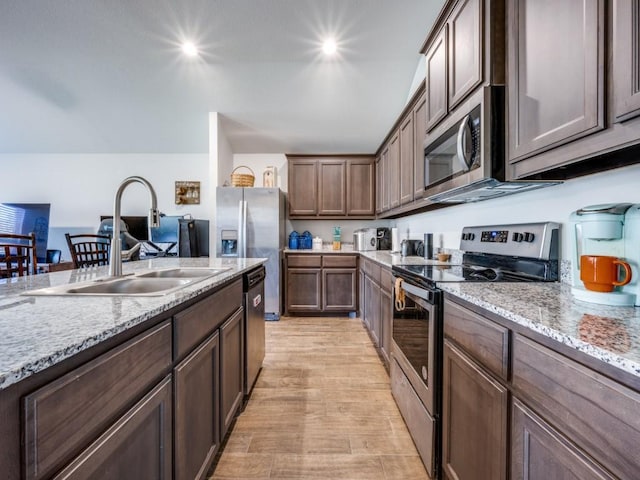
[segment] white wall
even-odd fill
[[[397,219],[394,224],[400,229],[401,238],[423,239],[424,233],[434,232],[434,247],[458,249],[461,230],[463,226],[480,225],[500,223],[519,223],[543,221],[552,221],[560,223],[566,232],[570,213],[584,206],[608,203],[640,203],[640,164],[593,175],[577,178],[556,186],[477,203],[453,206],[439,210]],[[562,235],[562,258],[567,259],[571,257],[571,247],[568,235]]]
[[[120,183],[128,176],[136,175],[147,178],[157,192],[159,210],[169,215],[180,215],[189,214],[197,218],[210,219],[210,210],[207,204],[211,188],[209,180],[209,155],[177,154],[1,154],[0,167],[5,171],[10,168],[12,178],[25,181],[4,182],[0,194],[0,202],[51,203],[49,247],[62,250],[64,258],[69,258],[64,235],[67,231],[77,233],[97,232],[100,221],[100,215],[113,215],[114,196]],[[123,192],[122,215],[147,215],[150,203],[149,196],[145,188],[139,184],[132,184]],[[201,181],[201,205],[175,205],[175,181]],[[27,180],[30,186],[25,188]]]

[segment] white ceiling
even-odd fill
[[[375,151],[405,105],[420,58],[419,50],[444,0],[0,0],[0,153],[205,153],[209,151],[209,112],[219,112],[234,153],[347,153]],[[320,41],[330,34],[336,38],[340,55],[330,60],[320,54]],[[179,44],[184,39],[192,39],[202,51],[198,59],[189,59],[181,54]]]

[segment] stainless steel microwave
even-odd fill
[[[461,105],[426,137],[424,152],[425,197],[435,203],[462,203],[473,202],[556,184],[560,182],[522,181],[505,182],[505,147],[506,143],[505,116],[505,86],[489,86],[481,89]]]

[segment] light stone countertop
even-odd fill
[[[25,291],[87,281],[108,276],[108,267],[100,267],[89,270],[71,270],[0,281],[0,390],[143,322],[203,293],[227,282],[264,263],[267,259],[172,258],[166,257],[123,264],[123,273],[139,272],[151,269],[179,267],[226,267],[230,270],[210,278],[196,282],[175,292],[160,296],[133,297],[129,296],[32,296],[20,295]]]
[[[448,283],[442,282],[437,284],[442,290],[554,340],[640,378],[640,308],[605,306],[573,299],[570,285],[558,282],[503,283],[499,282],[483,283]],[[360,252],[363,256],[388,267],[401,264],[425,264],[429,262],[419,257],[403,257],[383,251]]]

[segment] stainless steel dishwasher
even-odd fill
[[[244,277],[244,285],[245,333],[245,369],[244,394],[246,398],[251,391],[260,371],[265,355],[265,320],[264,291],[265,269],[263,266],[248,273]]]

